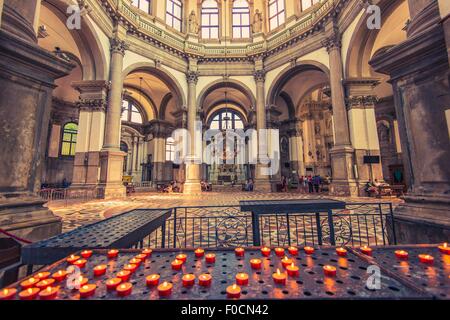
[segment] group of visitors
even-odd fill
[[[174,181],[164,187],[163,190],[164,193],[180,193],[181,191],[181,187],[175,179]]]
[[[365,190],[369,197],[379,197],[383,195],[382,192],[383,189],[387,189],[390,188],[390,185],[386,183],[380,182],[379,183],[378,179],[375,179],[372,183],[372,181],[367,182],[367,183],[364,190]]]
[[[200,183],[201,184],[201,188],[202,192],[211,192],[212,190],[212,184],[207,181],[202,180]]]
[[[328,176],[323,177],[319,175],[310,175],[308,176],[298,176],[298,189],[300,193],[318,193],[323,192],[328,190],[328,188],[324,188],[330,184],[331,178]],[[294,187],[293,178],[288,179],[286,176],[282,176],[280,184],[278,184],[278,192],[288,192],[289,188]]]
[[[249,179],[245,181],[247,182],[243,185],[242,191],[249,192],[253,192],[254,190],[254,184],[253,179]]]

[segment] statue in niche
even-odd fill
[[[315,125],[315,133],[316,135],[320,135],[321,131],[320,125],[321,124],[317,123]]]
[[[256,9],[254,16],[253,23],[253,33],[260,33],[262,32],[263,20],[262,13],[258,10],[260,9]]]
[[[380,141],[385,142],[390,142],[390,129],[388,125],[383,121],[378,123],[378,129],[379,137]]]
[[[199,30],[199,26],[198,24],[196,15],[194,10],[193,9],[189,17],[189,33],[196,34],[198,34]]]

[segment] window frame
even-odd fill
[[[166,162],[174,162],[175,160],[175,141],[172,137],[168,137],[165,141],[165,158]]]
[[[273,31],[280,27],[286,23],[286,5],[284,0],[268,0],[268,19],[269,31]],[[270,10],[272,5],[276,5],[276,11],[275,15],[271,16],[270,15]],[[271,23],[274,18],[277,22],[276,26],[272,27],[272,23]],[[281,4],[283,5],[283,8],[280,12],[279,7],[280,3]],[[282,17],[282,22],[280,19],[281,15]]]
[[[233,39],[247,39],[251,38],[252,33],[251,22],[251,9],[248,0],[242,0],[246,2],[246,7],[237,7],[234,5],[238,2],[233,0],[233,4],[231,8],[231,34]],[[243,18],[246,14],[248,17],[248,26],[247,24],[243,24]],[[240,23],[237,25],[234,24],[235,20],[235,16],[238,16],[239,18]],[[244,30],[248,28],[248,37],[243,36]],[[239,31],[240,36],[235,36],[235,29],[236,27]],[[246,10],[246,12],[240,12],[240,10]]]
[[[152,15],[152,8],[153,0],[133,0],[131,3],[132,6],[139,9],[140,10],[150,15]],[[141,8],[141,2],[147,2],[148,4],[148,9],[147,11]],[[135,6],[134,1],[137,1],[138,5],[136,5]]]
[[[300,11],[301,13],[305,12],[309,10],[317,4],[320,3],[320,0],[307,0],[306,1],[310,1],[310,6],[305,9],[303,7],[303,1],[305,1],[305,0],[300,0]]]
[[[215,130],[223,131],[230,130],[243,130],[245,127],[245,123],[242,114],[235,110],[231,109],[226,110],[222,109],[215,113],[211,116],[211,120],[209,122],[208,128]],[[226,128],[224,128],[223,124],[225,120],[223,119],[223,115],[225,114],[227,113],[231,114],[231,127],[230,129]],[[242,128],[236,128],[236,124],[238,121],[242,124]],[[212,128],[212,126],[214,122],[218,122],[218,128]]]
[[[180,0],[166,0],[166,12],[165,21],[167,25],[177,31],[182,32],[183,28],[183,8],[184,10],[183,2]],[[175,16],[175,7],[179,7],[180,9],[180,17]],[[178,28],[174,26],[174,22],[176,19],[179,23],[179,30]],[[171,8],[172,12],[168,11],[168,4],[171,3]],[[171,23],[169,23],[168,18],[169,16],[171,19]]]
[[[124,102],[127,102],[127,107],[122,111],[121,116],[121,121],[138,125],[143,125],[145,121],[142,109],[138,104],[131,99],[124,98],[123,100],[122,98],[122,107]],[[138,122],[132,121],[132,117],[133,113],[137,113],[139,114],[141,118],[141,122]],[[127,120],[122,119],[124,111],[125,112],[127,112]],[[133,110],[133,107],[136,108],[137,112]]]
[[[217,29],[217,39],[221,39],[221,33],[220,35],[221,29],[221,17],[219,5],[217,1],[215,0],[210,0],[215,2],[217,7],[213,8],[209,7],[204,8],[204,3],[208,1],[208,0],[204,1],[203,1],[200,7],[200,30],[201,38],[207,40],[214,40],[215,38],[216,37],[212,37],[211,33],[213,29]],[[217,25],[212,25],[211,22],[213,16],[217,16]],[[208,25],[204,25],[203,23],[204,19],[203,20],[205,14],[206,16],[207,14],[209,23]],[[208,37],[204,37],[204,29],[208,29]],[[204,11],[209,11],[207,10],[214,10],[214,12],[206,12]]]
[[[60,146],[60,152],[59,152],[61,157],[74,157],[76,153],[76,147],[78,131],[78,123],[72,121],[65,123],[62,127],[61,141]],[[69,152],[68,154],[64,154],[63,149],[64,151],[64,147],[65,143],[69,145]],[[67,126],[72,124],[76,126],[76,132],[74,132],[74,129],[66,129],[66,125]],[[66,140],[65,137],[66,133],[70,135],[70,140]]]

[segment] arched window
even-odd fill
[[[132,5],[140,9],[149,14],[151,14],[151,0],[133,0],[132,3]]]
[[[219,39],[219,11],[217,3],[215,0],[206,0],[202,3],[201,16],[201,26],[202,38],[207,39]]]
[[[248,3],[246,0],[236,0],[233,4],[232,14],[233,32],[233,38],[250,38],[250,11]]]
[[[179,31],[181,31],[182,27],[182,10],[183,6],[181,1],[179,0],[166,0],[166,23],[173,28]]]
[[[285,23],[285,6],[284,1],[286,0],[269,0],[269,22],[270,30],[272,30],[278,27],[284,23]]]
[[[301,0],[301,11],[304,11],[316,4],[320,2],[320,0]]]
[[[244,129],[244,124],[242,120],[240,115],[234,111],[230,110],[228,111],[223,111],[219,113],[215,116],[211,122],[210,129],[215,130],[227,130]]]
[[[172,163],[175,159],[175,140],[171,137],[170,137],[166,139],[166,161],[171,161]]]
[[[77,138],[77,133],[78,127],[76,123],[68,123],[64,125],[63,129],[63,133],[61,145],[61,155],[64,156],[75,156],[75,150]]]
[[[123,121],[135,123],[142,124],[143,122],[142,116],[139,110],[132,102],[127,100],[123,100],[122,105],[122,113],[121,120]]]

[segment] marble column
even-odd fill
[[[100,164],[100,152],[103,145],[103,141],[105,124],[105,115],[108,84],[103,80],[91,80],[86,81],[75,82],[71,85],[80,93],[80,98],[78,102],[80,113],[79,112],[78,131],[73,176],[71,189],[96,188],[99,182]]]
[[[52,93],[55,86],[55,80],[69,74],[75,66],[38,46],[34,27],[40,2],[36,0],[24,1],[5,0],[3,7],[3,13],[0,34],[0,129],[2,148],[0,155],[0,228],[31,241],[41,240],[60,233],[62,225],[60,219],[44,206],[45,202],[36,195],[41,186],[42,167],[44,163],[51,108]]]
[[[411,185],[405,198],[405,203],[397,207],[394,213],[394,221],[396,228],[398,241],[402,243],[432,243],[449,240],[450,234],[450,168],[448,164],[450,157],[450,142],[445,112],[450,104],[449,65],[445,37],[437,1],[409,1],[411,13],[411,22],[408,27],[407,40],[374,58],[370,63],[375,71],[389,75],[393,88],[395,105],[402,147],[402,155],[406,173],[411,177]]]
[[[333,109],[335,137],[335,142],[334,146],[330,152],[332,171],[332,183],[330,187],[330,193],[334,195],[345,196],[354,196],[358,195],[358,190],[354,176],[354,162],[353,158],[354,151],[351,144],[343,83],[343,66],[341,54],[341,36],[338,30],[333,29],[329,37],[325,39],[323,44],[327,49],[329,55],[330,73],[330,84]]]
[[[268,153],[269,149],[268,142],[268,138],[265,132],[267,128],[267,118],[265,100],[265,70],[262,68],[257,68],[254,74],[254,78],[256,83],[256,126],[258,134],[258,161],[255,168],[255,191],[270,192],[272,191],[270,180],[270,175],[266,174],[268,170],[268,165],[264,163],[268,160]],[[261,148],[262,143],[266,147]]]
[[[123,163],[125,155],[120,149],[121,124],[122,102],[123,78],[122,80],[123,59],[128,46],[124,40],[124,35],[121,34],[121,27],[119,26],[113,38],[110,39],[111,49],[110,76],[110,87],[108,104],[106,116],[106,122],[104,144],[100,156],[101,161],[100,184],[104,198],[123,197],[127,194],[122,181],[123,173]]]
[[[296,171],[299,176],[304,176],[305,174],[304,152],[303,131],[302,126],[303,128],[303,122],[300,120],[295,120],[293,129],[289,130],[290,144],[290,153],[292,168],[292,170]]]
[[[190,146],[188,152],[188,157],[186,165],[186,180],[184,186],[183,192],[187,194],[192,194],[201,193],[201,187],[200,183],[201,179],[201,168],[200,159],[198,159],[199,146],[196,144],[202,144],[202,140],[199,134],[201,135],[201,131],[197,130],[196,123],[198,119],[197,104],[197,92],[196,88],[198,80],[198,72],[192,70],[187,72],[188,92],[188,123],[187,123],[190,141]]]
[[[345,83],[348,98],[347,103],[349,120],[350,134],[353,147],[355,151],[355,164],[357,168],[358,175],[356,179],[360,196],[366,196],[365,187],[367,182],[376,180],[383,181],[383,174],[382,170],[380,148],[375,111],[375,105],[377,101],[377,97],[373,95],[373,90],[379,83],[377,79],[373,78],[360,78],[356,79],[347,79]],[[364,164],[364,156],[380,156],[380,163],[374,164]]]

